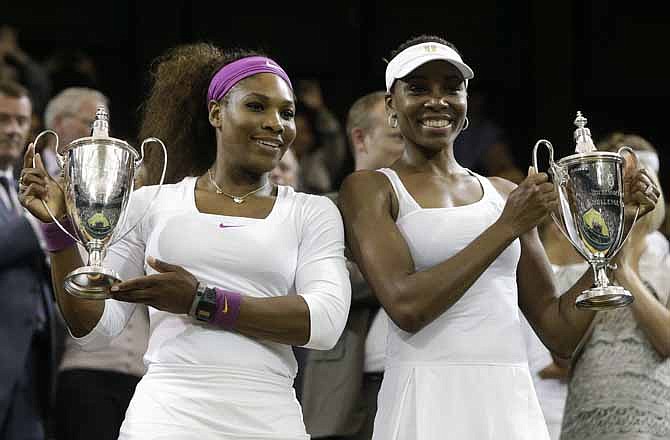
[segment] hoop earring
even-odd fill
[[[463,128],[462,127],[461,131],[465,131],[469,126],[469,120],[467,116],[465,116],[465,122]]]
[[[391,128],[398,128],[398,122],[397,115],[393,114],[390,114],[388,117],[388,123]]]

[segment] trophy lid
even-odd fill
[[[99,147],[104,146],[117,147],[126,150],[132,154],[135,160],[139,158],[139,153],[126,142],[126,141],[109,136],[109,115],[105,106],[101,105],[97,107],[96,116],[92,125],[91,136],[80,138],[73,141],[67,145],[58,147],[58,154],[62,155],[71,150],[83,146],[94,146]]]
[[[577,115],[574,121],[574,123],[577,128],[574,133],[574,139],[576,143],[575,150],[578,153],[586,153],[594,151],[597,151],[592,139],[591,134],[589,129],[584,126],[587,124],[587,118],[583,116],[581,111],[577,111]]]

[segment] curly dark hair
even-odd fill
[[[168,166],[165,179],[165,183],[175,183],[187,176],[196,176],[205,172],[212,164],[216,157],[216,144],[215,131],[208,120],[207,91],[212,77],[224,65],[248,56],[265,55],[259,51],[238,48],[222,49],[210,43],[199,43],[176,46],[157,58],[152,64],[150,73],[152,85],[145,101],[141,108],[140,138],[157,137],[165,143],[168,151]],[[146,153],[145,174],[146,184],[155,184],[159,181],[162,169],[162,151],[152,146]]]

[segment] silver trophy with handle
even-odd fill
[[[49,129],[36,136],[34,144],[44,135],[50,134],[56,137],[56,155],[62,170],[63,184],[67,212],[74,230],[74,236],[57,220],[45,202],[46,208],[53,220],[60,228],[88,251],[88,264],[71,272],[65,277],[64,287],[67,292],[80,298],[100,300],[110,298],[110,286],[122,280],[116,271],[103,266],[103,261],[109,247],[123,238],[141,222],[158,195],[164,180],[167,164],[167,150],[162,141],[152,137],[143,141],[140,148],[141,155],[125,141],[109,136],[109,119],[105,107],[100,106],[97,110],[91,136],[78,139],[63,147],[59,146],[57,134]],[[165,155],[161,180],[150,203],[143,215],[131,226],[124,229],[134,187],[135,176],[144,159],[145,145],[154,142],[160,144]]]
[[[594,310],[606,310],[625,306],[633,302],[633,296],[623,287],[611,284],[607,276],[607,270],[613,258],[622,247],[628,237],[639,214],[639,207],[626,234],[623,171],[626,159],[624,153],[629,154],[637,165],[637,158],[631,147],[621,147],[617,153],[598,151],[593,143],[590,132],[586,127],[587,119],[578,111],[574,123],[577,128],[574,134],[576,144],[575,153],[555,162],[553,146],[548,140],[539,140],[535,145],[533,151],[533,165],[538,171],[538,162],[537,153],[540,146],[545,146],[549,151],[549,172],[558,193],[559,205],[557,212],[550,214],[562,233],[591,266],[594,273],[595,282],[593,287],[581,293],[576,300],[576,305],[580,308]]]

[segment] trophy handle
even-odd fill
[[[555,166],[554,157],[554,150],[552,144],[547,140],[542,139],[537,141],[533,149],[533,166],[535,171],[539,172],[538,168],[538,164],[537,155],[538,149],[541,145],[545,145],[549,151],[550,159],[549,158],[550,163],[549,164],[551,170]]]
[[[49,134],[53,135],[56,139],[56,145],[55,152],[57,159],[58,164],[62,170],[64,164],[64,160],[63,156],[59,153],[59,137],[57,133],[53,130],[47,129],[38,134],[32,144],[36,147],[40,138],[45,135]],[[33,167],[35,162],[33,157]]]
[[[567,177],[566,173],[565,168],[557,164],[554,160],[554,150],[552,144],[547,140],[542,139],[537,141],[533,149],[533,166],[536,171],[539,172],[538,168],[538,164],[537,155],[538,149],[541,145],[545,145],[549,151],[549,171],[557,187],[561,186],[563,184],[567,181]]]
[[[164,154],[164,164],[160,181],[151,201],[140,218],[127,230],[117,238],[110,242],[110,246],[120,241],[138,225],[146,216],[161,191],[163,185],[167,167],[167,150],[163,142],[159,139],[151,136],[143,141],[140,148],[141,154],[140,158],[135,161],[135,172],[138,170],[145,158],[145,145],[152,142],[160,143]],[[129,206],[133,198],[134,186],[134,178],[133,180],[130,196],[129,197],[128,204]]]
[[[612,254],[612,258],[617,254],[624,245],[630,236],[639,217],[640,208],[641,207],[637,206],[633,221],[625,237],[621,242],[617,248]],[[629,146],[623,146],[616,152],[623,157],[622,152],[626,152],[632,156],[634,160],[635,169],[639,168],[640,161],[637,155],[633,149]]]
[[[64,160],[58,151],[59,143],[59,139],[58,135],[55,131],[51,130],[45,130],[38,134],[33,142],[33,146],[35,147],[41,137],[48,134],[52,134],[56,139],[56,155],[58,163],[62,171],[64,164]],[[76,242],[83,246],[85,245],[76,237],[72,234],[58,221],[46,202],[45,200],[42,200],[42,204],[53,221],[60,229]],[[33,156],[32,166],[36,169],[36,163],[35,156]]]
[[[563,183],[568,179],[564,168],[558,165],[554,160],[554,152],[553,145],[548,140],[542,139],[537,141],[533,149],[533,166],[535,171],[539,172],[538,167],[538,160],[537,155],[539,147],[543,145],[546,146],[549,152],[549,171],[553,178],[555,187],[558,190]],[[587,256],[582,253],[579,246],[576,245],[569,235],[562,222],[556,214],[555,212],[551,212],[550,215],[559,230],[563,235],[584,258],[588,260]]]

